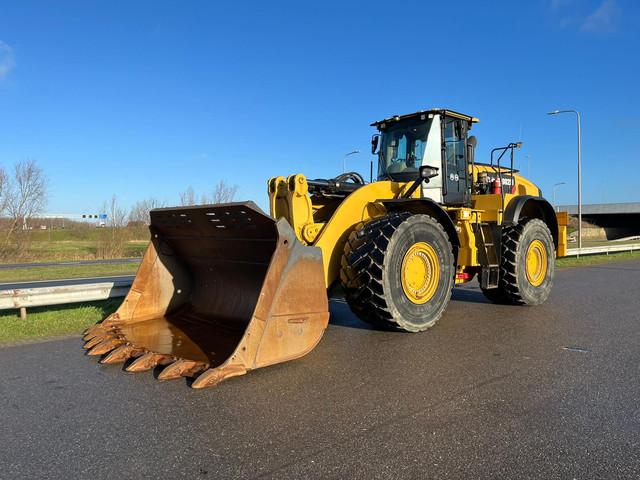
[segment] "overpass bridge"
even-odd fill
[[[582,214],[583,222],[588,222],[596,227],[583,227],[583,235],[590,237],[604,236],[608,239],[613,239],[635,235],[640,235],[640,202],[622,203],[582,204]],[[570,215],[575,216],[579,213],[577,205],[560,205],[556,207],[558,211],[567,211]]]
[[[602,215],[627,215],[640,214],[640,202],[630,202],[626,203],[614,203],[592,204],[582,204],[582,214],[585,215],[595,216]],[[571,215],[578,215],[578,205],[560,205],[556,207],[558,211],[566,211]]]

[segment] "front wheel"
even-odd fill
[[[453,287],[455,267],[452,246],[444,229],[438,221],[427,215],[402,212],[391,214],[371,221],[358,227],[349,237],[342,260],[341,279],[350,308],[363,320],[379,326],[413,332],[423,331],[434,325],[442,315],[449,301]]]

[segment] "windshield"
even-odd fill
[[[403,122],[387,129],[382,132],[381,146],[379,155],[378,174],[379,179],[387,178],[397,181],[409,181],[416,178],[418,170],[422,163],[427,143],[427,137],[431,124],[430,120],[426,122],[412,123]]]

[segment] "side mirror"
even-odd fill
[[[371,152],[373,155],[377,154],[380,137],[380,134],[374,134],[371,139]]]
[[[467,143],[467,155],[468,163],[474,163],[475,161],[475,150],[477,143],[477,141],[476,137],[472,135],[468,138]]]
[[[410,198],[413,194],[420,186],[424,182],[428,183],[430,179],[438,175],[439,169],[440,168],[428,166],[419,166],[419,176],[405,193],[403,198]]]
[[[430,166],[420,166],[419,169],[420,178],[422,181],[426,181],[428,183],[429,179],[434,177],[438,175],[439,171],[439,168]]]

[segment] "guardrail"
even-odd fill
[[[581,249],[577,248],[567,249],[567,256],[575,256],[599,254],[604,254],[626,252],[640,251],[640,243],[635,243],[633,244],[611,245],[588,247],[584,247]]]
[[[83,266],[98,265],[117,265],[133,263],[141,263],[141,257],[136,257],[134,258],[113,259],[93,260],[63,261],[59,262],[48,262],[26,263],[0,264],[0,270],[11,269],[9,270],[18,269],[42,268],[49,267]]]
[[[0,309],[19,309],[21,318],[26,318],[26,308],[33,307],[101,300],[126,296],[131,286],[133,277],[90,283],[84,283],[68,285],[60,285],[22,288],[13,288],[0,290]],[[24,282],[28,285],[33,285],[33,283]]]

